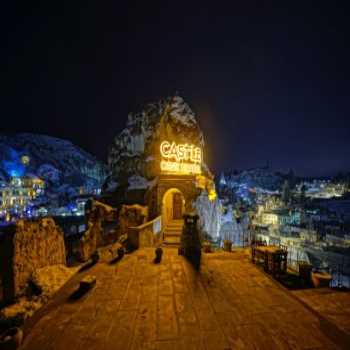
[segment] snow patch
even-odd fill
[[[128,182],[129,184],[128,189],[131,190],[140,189],[144,189],[148,188],[149,183],[148,182],[144,177],[138,175],[134,175],[130,177],[129,176]]]
[[[207,191],[204,190],[197,198],[193,205],[197,212],[200,218],[200,223],[202,231],[209,235],[212,239],[216,240],[219,236],[219,231],[221,226],[222,212],[222,208],[221,203],[219,199],[213,201],[209,201]]]

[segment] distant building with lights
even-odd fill
[[[302,221],[302,217],[301,212],[297,210],[283,209],[274,209],[276,210],[267,211],[263,211],[261,214],[261,223],[265,225],[300,225]]]
[[[30,205],[34,199],[35,199],[44,192],[45,186],[45,182],[34,175],[29,174],[22,177],[12,177],[8,183],[2,183],[0,190],[0,219],[7,221],[9,221],[14,218],[28,216],[32,216],[28,212],[30,209]]]

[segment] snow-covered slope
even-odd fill
[[[25,133],[10,135],[0,134],[0,179],[7,180],[13,176],[38,176],[44,180],[46,187],[45,192],[48,198],[56,198],[60,200],[79,193],[79,188],[83,187],[87,191],[100,187],[102,182],[106,174],[106,167],[94,157],[69,141],[44,135]]]
[[[281,176],[268,169],[262,168],[255,168],[248,170],[244,170],[240,172],[233,173],[221,174],[220,183],[228,187],[233,189],[238,188],[244,186],[248,188],[255,188],[270,191],[274,191],[279,190],[284,180]]]

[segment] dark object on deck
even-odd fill
[[[69,298],[70,302],[71,301],[79,300],[81,298],[90,290],[96,285],[96,277],[91,275],[88,275],[84,277],[80,282],[79,288],[72,293]]]
[[[71,297],[71,299],[78,299],[90,290],[96,285],[96,276],[88,275],[87,274],[80,282],[80,284],[78,289]]]
[[[41,295],[43,291],[41,286],[32,278],[30,278],[27,285],[27,289],[26,292],[27,296],[37,296]]]
[[[197,224],[199,217],[198,215],[188,214],[184,214],[184,223],[183,230],[181,238],[181,245],[178,251],[179,255],[184,255],[187,259],[193,266],[198,271],[200,267],[201,255],[201,245],[199,236],[199,232]]]
[[[93,264],[99,263],[97,262],[101,259],[100,258],[98,251],[96,250],[91,256],[91,260]]]
[[[233,251],[232,250],[232,241],[228,240],[224,240],[224,245],[223,247],[224,251],[229,252]]]
[[[80,281],[80,285],[79,289],[84,290],[88,290],[92,288],[96,285],[96,276],[88,275],[87,275]]]
[[[203,249],[205,253],[211,253],[212,251],[211,243],[207,241],[203,243]]]
[[[24,324],[24,314],[22,313],[18,314],[14,315],[16,316],[6,317],[1,317],[0,315],[0,338],[2,334],[2,333],[10,329],[11,328],[21,328]]]
[[[303,280],[308,284],[311,284],[312,282],[312,276],[311,274],[313,266],[307,262],[301,261],[303,262],[299,262],[299,277]]]
[[[117,253],[116,257],[115,257],[108,263],[111,265],[115,264],[116,263],[122,259],[124,257],[125,253],[125,248],[122,246],[121,246],[117,249],[117,250],[116,254]]]
[[[157,264],[161,262],[162,257],[163,253],[163,249],[160,247],[159,247],[155,249],[155,256],[154,263],[158,263]]]
[[[138,248],[133,244],[131,242],[128,236],[128,234],[122,234],[118,240],[118,244],[119,242],[124,248],[126,253],[129,253],[134,251],[134,250]]]
[[[272,274],[274,276],[279,276],[285,274],[287,270],[287,256],[288,252],[283,248],[276,246],[264,246],[252,246],[252,262],[255,263],[262,262],[265,271]]]
[[[22,341],[23,337],[23,332],[20,328],[16,327],[14,327],[9,329],[2,334],[0,336],[0,349],[3,350],[13,350],[17,349],[20,345]]]
[[[119,260],[123,258],[125,254],[125,248],[121,246],[121,248],[120,246],[117,250],[117,256]]]

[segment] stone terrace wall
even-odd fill
[[[4,301],[11,302],[15,297],[23,293],[32,274],[35,270],[49,265],[66,264],[66,259],[63,233],[51,217],[34,221],[19,220],[12,228],[12,232],[8,232],[4,234],[0,243],[0,274],[3,284]]]

